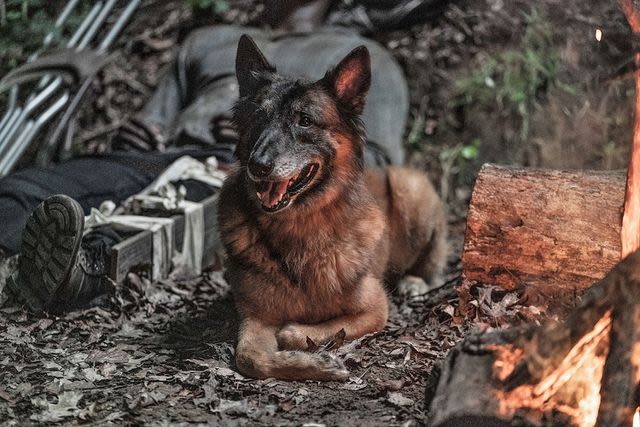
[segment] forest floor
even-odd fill
[[[33,425],[45,423],[107,425],[179,425],[183,424],[234,425],[424,425],[426,418],[425,391],[433,386],[432,369],[470,329],[502,326],[520,321],[537,321],[540,311],[519,305],[519,295],[481,286],[457,289],[466,296],[462,310],[456,289],[460,282],[459,262],[466,211],[476,170],[483,161],[498,161],[535,166],[612,168],[624,165],[624,143],[630,140],[630,83],[625,79],[609,79],[605,85],[579,80],[587,71],[609,73],[623,54],[612,48],[593,48],[586,33],[603,21],[617,29],[625,22],[613,5],[583,5],[578,1],[540,3],[540,10],[550,19],[539,19],[525,1],[473,0],[448,4],[439,18],[410,28],[373,36],[392,51],[405,70],[411,91],[411,119],[406,133],[410,164],[428,170],[448,202],[453,247],[445,287],[415,298],[393,297],[389,322],[384,330],[334,349],[352,371],[347,383],[290,382],[246,379],[234,370],[233,357],[236,322],[232,301],[221,272],[210,272],[195,281],[151,283],[133,274],[108,305],[58,316],[35,316],[18,307],[0,308],[0,425]],[[145,1],[93,91],[94,101],[81,117],[79,141],[84,151],[108,150],[108,135],[127,117],[144,105],[180,41],[197,25],[223,23],[249,24],[256,21],[262,2],[252,0],[234,2],[225,12],[195,19],[192,9],[182,1]],[[533,87],[525,86],[530,72],[541,67],[546,70]],[[529,52],[540,65],[509,57],[508,52]],[[522,80],[522,87],[505,77],[505,72]]]
[[[425,392],[433,387],[432,369],[471,328],[491,328],[540,317],[537,310],[521,306],[515,293],[497,292],[489,287],[478,287],[468,294],[467,306],[472,314],[466,319],[459,315],[458,297],[453,288],[459,281],[455,263],[445,286],[424,296],[409,298],[393,297],[389,322],[384,330],[332,350],[348,365],[352,376],[344,383],[290,382],[271,379],[255,380],[243,377],[234,370],[233,357],[236,322],[233,304],[221,272],[211,272],[194,281],[153,283],[132,274],[109,306],[73,312],[59,317],[30,315],[20,307],[0,308],[0,419],[3,425],[36,425],[51,423],[105,425],[179,425],[183,424],[232,425],[423,425],[425,421]]]

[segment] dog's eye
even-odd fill
[[[312,125],[312,121],[310,117],[306,115],[302,114],[301,114],[298,121],[298,125],[302,127],[309,127]]]

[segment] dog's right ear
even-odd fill
[[[361,114],[364,108],[365,98],[371,83],[371,62],[368,49],[364,46],[359,46],[351,51],[334,69],[328,71],[322,80],[330,89],[341,103],[357,114]]]
[[[236,76],[238,81],[241,98],[255,92],[262,85],[266,83],[264,72],[276,72],[275,67],[270,65],[252,38],[246,35],[242,35],[239,40],[236,59]]]

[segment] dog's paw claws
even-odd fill
[[[409,298],[414,297],[425,294],[431,289],[430,285],[425,282],[422,278],[414,276],[406,276],[398,283],[397,288],[397,292],[400,296]]]
[[[337,381],[346,381],[349,377],[349,372],[346,368],[343,362],[339,358],[332,354],[327,352],[317,353],[320,361],[320,366],[321,370],[327,374],[327,379]]]

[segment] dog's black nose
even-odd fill
[[[250,173],[256,178],[263,178],[269,175],[273,171],[274,167],[274,162],[264,159],[259,159],[251,158],[248,165]]]

